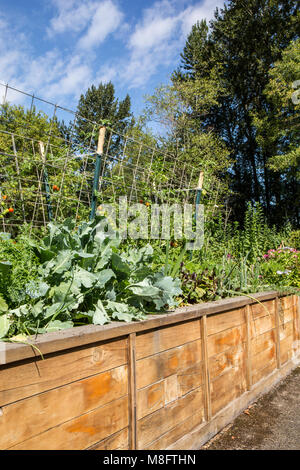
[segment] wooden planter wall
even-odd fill
[[[0,449],[197,449],[227,424],[261,394],[265,392],[299,364],[300,345],[299,326],[299,298],[295,296],[278,297],[276,291],[254,295],[260,303],[248,297],[240,297],[179,309],[175,313],[152,316],[144,322],[116,323],[105,326],[86,326],[38,336],[34,342],[44,355],[44,361],[35,349],[27,345],[0,343]]]

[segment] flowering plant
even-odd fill
[[[291,286],[300,288],[300,276],[299,257],[300,251],[294,248],[286,246],[281,246],[276,249],[271,249],[262,256],[264,262],[261,265],[262,278],[269,284],[285,286]]]

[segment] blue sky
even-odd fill
[[[162,83],[167,83],[170,75],[180,62],[180,55],[192,26],[196,21],[204,18],[211,19],[216,6],[222,7],[224,1],[210,0],[73,0],[0,0],[0,81],[71,109],[75,109],[80,95],[92,84],[98,85],[100,81],[105,82],[110,80],[114,83],[117,97],[124,98],[128,92],[132,100],[132,108],[135,114],[139,114],[143,108],[143,95],[153,93],[154,89]]]

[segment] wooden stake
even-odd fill
[[[252,372],[251,341],[251,323],[250,325],[251,317],[251,306],[246,304],[245,309],[246,333],[246,375],[247,391],[251,390],[252,386]]]
[[[105,125],[99,128],[98,142],[97,149],[97,154],[103,155],[104,144],[106,129]]]
[[[201,339],[202,355],[203,366],[204,392],[205,418],[207,422],[211,419],[211,400],[210,385],[209,366],[208,361],[207,338],[207,316],[205,315],[201,317],[200,322]]]
[[[204,177],[204,172],[202,171],[200,171],[198,183],[198,185],[197,189],[200,190],[198,189],[202,190]]]
[[[275,337],[276,355],[277,367],[279,370],[281,366],[280,353],[280,320],[279,313],[280,305],[280,301],[278,297],[276,297],[275,300]]]
[[[129,387],[129,444],[129,450],[137,450],[137,421],[136,398],[136,333],[131,333],[128,337],[128,357]]]

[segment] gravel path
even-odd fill
[[[221,432],[203,446],[200,450],[300,450],[300,366],[285,379],[278,384],[268,393],[254,403]]]

